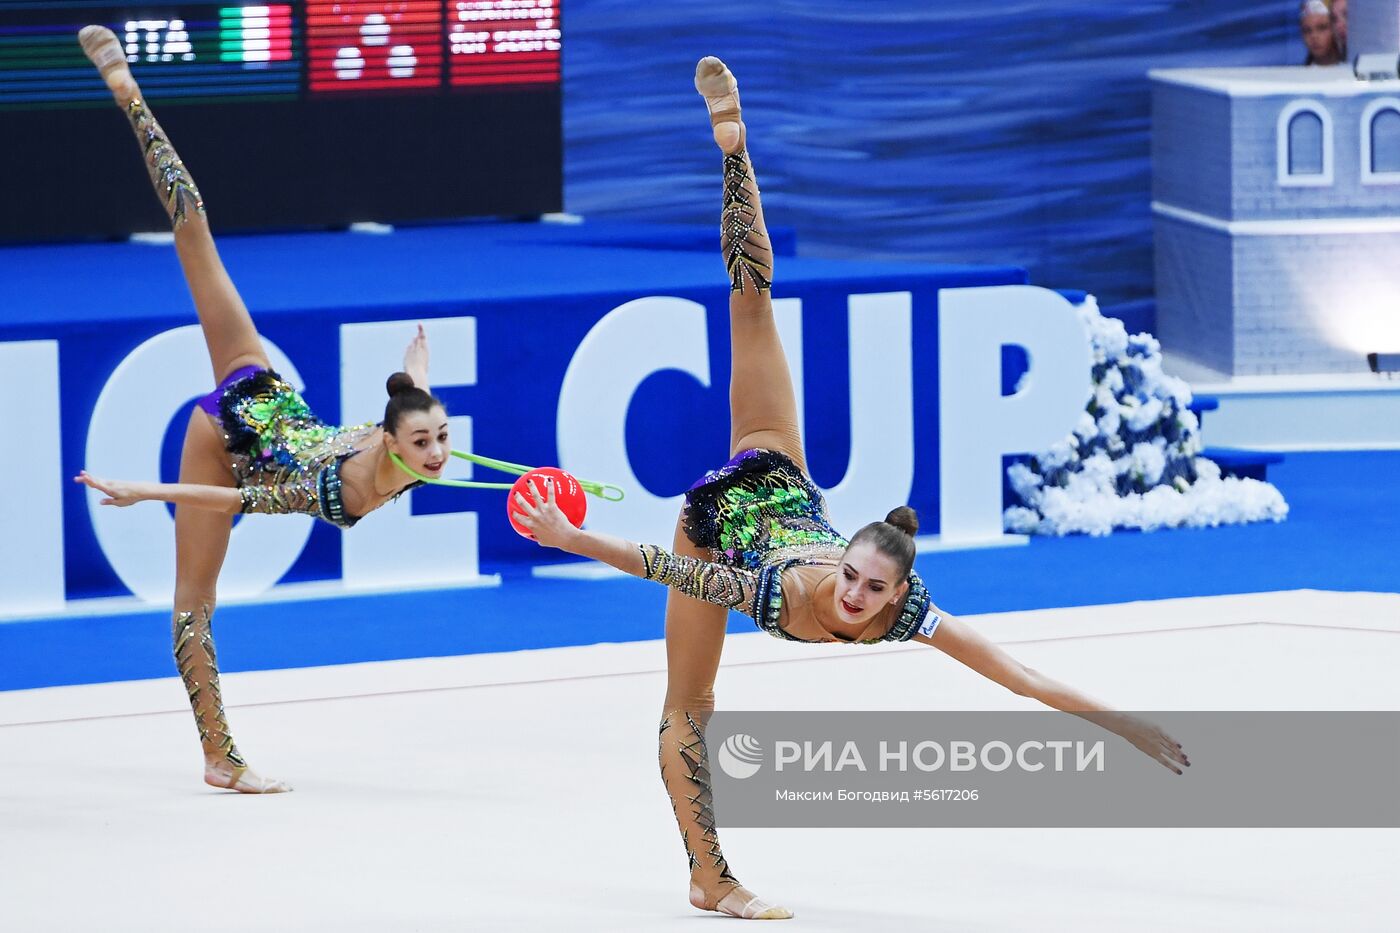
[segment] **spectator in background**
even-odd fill
[[[1304,64],[1310,66],[1315,65],[1322,66],[1339,64],[1343,59],[1336,43],[1332,26],[1331,12],[1327,4],[1321,0],[1304,0],[1300,7],[1299,20],[1300,33],[1308,52]]]
[[[1348,0],[1331,0],[1330,9],[1332,29],[1334,38],[1334,43],[1342,60],[1346,61],[1348,57],[1347,39],[1348,35],[1348,25],[1347,14]]]

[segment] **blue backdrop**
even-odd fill
[[[1162,67],[1300,64],[1303,57],[1293,0],[1068,0],[943,4],[920,0],[799,0],[638,3],[633,0],[566,0],[565,51],[566,208],[589,216],[650,221],[710,222],[719,191],[704,112],[690,84],[694,63],[703,54],[718,54],[736,71],[753,136],[751,146],[771,221],[796,226],[801,255],[1010,264],[1026,267],[1036,283],[1089,289],[1107,306],[1152,297],[1148,69]]]
[[[307,402],[327,421],[353,420],[341,412],[342,327],[369,322],[412,322],[467,315],[477,321],[475,346],[435,345],[434,360],[475,359],[475,383],[433,382],[451,413],[473,418],[471,439],[455,438],[478,452],[530,464],[560,464],[557,418],[565,375],[594,324],[623,303],[650,296],[685,298],[707,307],[710,385],[660,363],[635,389],[625,413],[625,448],[639,486],[659,497],[675,496],[728,457],[729,284],[715,242],[712,221],[699,231],[539,224],[424,226],[381,237],[338,232],[224,237],[219,251],[263,335],[286,352],[305,381]],[[173,248],[129,243],[9,248],[0,253],[0,342],[57,341],[61,462],[66,477],[93,466],[92,438],[100,394],[140,344],[196,321]],[[880,418],[881,412],[852,411],[849,295],[910,292],[912,370],[909,387],[916,466],[908,501],[922,512],[926,532],[939,528],[938,292],[943,288],[1021,284],[1026,274],[1015,266],[942,266],[784,258],[778,262],[774,297],[802,300],[807,454],[814,479],[828,488],[841,481],[857,451],[850,418]],[[520,561],[539,561],[543,552],[508,528],[502,492],[429,488],[411,494],[413,513],[478,512],[480,559],[486,573]],[[69,599],[126,593],[94,531],[85,488],[64,481],[62,518],[66,591]],[[163,480],[175,482],[188,408],[179,400],[113,418],[130,424],[109,447],[124,460],[142,455],[133,427],[166,417],[161,469]],[[334,580],[341,575],[341,531],[319,523],[286,580]],[[367,375],[376,406],[354,418],[378,416],[384,377],[402,356],[395,345],[388,365]],[[903,489],[879,500],[882,511],[906,501]],[[148,362],[137,365],[159,384],[170,377]],[[198,350],[186,365],[202,376],[208,362]],[[646,250],[625,247],[637,233],[659,248]],[[671,514],[656,532],[670,538]],[[777,240],[785,252],[792,242],[785,232]],[[602,436],[607,419],[592,410]],[[685,248],[703,240],[703,252]]]

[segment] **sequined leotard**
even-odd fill
[[[800,579],[803,567],[836,568],[849,542],[829,524],[824,496],[807,475],[790,458],[776,451],[749,449],[700,479],[686,494],[684,526],[688,539],[711,553],[712,563],[676,555],[653,545],[641,545],[646,578],[665,583],[693,597],[741,611],[753,618],[761,629],[778,638],[797,641],[844,641],[838,638],[804,638],[790,633],[794,605],[803,603],[802,609],[810,616],[810,580]],[[911,571],[907,596],[902,605],[887,608],[888,628],[859,642],[906,641],[916,633],[931,634],[939,618],[930,614],[930,597],[921,579]],[[785,600],[784,573],[788,573],[792,598]]]
[[[274,371],[248,366],[228,376],[213,393],[201,399],[198,405],[220,422],[242,500],[242,513],[308,513],[347,530],[361,518],[348,513],[343,502],[340,471],[343,461],[358,452],[380,428],[372,423],[343,428],[326,424],[313,413],[300,394]]]

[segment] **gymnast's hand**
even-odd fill
[[[427,338],[423,325],[419,323],[417,329],[417,334],[405,350],[403,365],[404,371],[410,375],[417,387],[425,391],[431,391],[428,382],[429,360],[429,350]]]
[[[1180,744],[1153,723],[1122,713],[1120,722],[1111,729],[1121,736],[1141,751],[1178,775],[1183,773],[1178,765],[1190,767],[1189,759]]]
[[[546,490],[542,493],[533,479],[527,485],[531,495],[527,498],[523,493],[515,492],[516,520],[522,526],[528,529],[540,545],[572,551],[572,545],[583,532],[570,523],[557,504],[554,483],[546,483]]]
[[[141,489],[144,484],[119,481],[110,481],[93,476],[84,470],[73,480],[103,493],[109,498],[100,499],[100,504],[121,507],[127,507],[145,499]]]

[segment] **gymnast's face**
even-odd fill
[[[897,563],[870,542],[863,541],[847,548],[837,572],[834,593],[836,618],[851,626],[864,625],[888,605],[896,603],[904,598],[908,588],[908,579],[901,581]]]
[[[447,415],[443,407],[435,406],[427,411],[409,412],[400,417],[396,432],[387,436],[386,443],[390,450],[398,454],[409,467],[419,473],[432,478],[438,478],[442,473],[451,450]]]
[[[1310,14],[1300,18],[1300,30],[1302,38],[1309,52],[1315,59],[1324,60],[1330,59],[1333,54],[1333,35],[1330,17],[1326,14]]]

